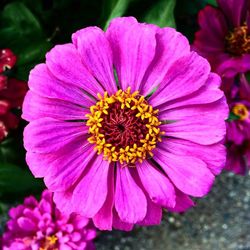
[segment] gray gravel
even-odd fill
[[[107,232],[102,233],[96,241],[97,250],[185,250],[250,250],[250,175],[244,177],[235,175],[228,173],[224,173],[218,177],[215,185],[209,195],[203,199],[198,199],[196,207],[181,215],[169,213],[163,216],[165,218],[160,226],[140,228],[139,227],[128,233],[119,231]]]

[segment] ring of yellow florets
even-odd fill
[[[233,55],[237,56],[241,56],[239,55],[250,53],[250,37],[248,29],[247,24],[242,25],[244,26],[235,27],[233,31],[229,32],[225,39],[226,39],[226,50]]]
[[[240,103],[239,103],[235,105],[234,105],[232,109],[232,112],[239,117],[239,120],[243,121],[247,119],[248,119],[249,115],[249,112],[247,108],[244,104]]]
[[[86,125],[89,126],[89,134],[91,135],[88,139],[89,143],[96,144],[95,148],[98,154],[103,153],[103,158],[111,162],[115,162],[119,161],[121,164],[125,163],[132,164],[138,161],[141,162],[149,156],[154,156],[152,151],[156,146],[157,142],[161,140],[161,135],[164,133],[160,131],[159,125],[162,123],[157,119],[158,110],[154,110],[151,105],[149,105],[143,96],[140,96],[138,91],[131,93],[130,86],[126,91],[118,90],[114,95],[110,96],[105,91],[104,96],[98,95],[99,101],[94,105],[89,108],[91,113],[86,115],[88,118]],[[130,144],[126,143],[122,143],[123,145],[112,143],[112,137],[110,140],[110,134],[105,134],[105,129],[107,118],[112,121],[114,114],[117,110],[119,118],[123,121],[125,119],[131,119],[132,122],[128,124],[134,124],[136,119],[141,125],[140,126],[145,128],[142,133],[143,137],[131,142],[131,138],[129,138]],[[120,117],[123,113],[125,117]],[[107,142],[111,140],[111,143]]]

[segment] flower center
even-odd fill
[[[103,153],[104,159],[113,162],[119,161],[122,165],[124,162],[133,164],[137,161],[141,162],[148,157],[152,157],[153,155],[152,151],[156,146],[157,142],[161,140],[161,136],[165,132],[161,132],[159,126],[161,124],[157,117],[158,111],[153,109],[151,105],[149,105],[143,96],[139,95],[138,91],[131,93],[130,86],[126,91],[118,90],[115,95],[109,96],[105,91],[103,98],[99,93],[98,96],[99,100],[96,104],[90,107],[91,114],[85,115],[88,117],[87,126],[89,126],[89,133],[91,136],[87,139],[91,143],[96,144],[95,148],[99,154]]]
[[[234,30],[227,35],[225,39],[226,39],[226,50],[231,54],[237,56],[239,56],[243,54],[250,53],[250,36],[248,32],[248,28],[246,24],[245,25],[238,27],[234,28]]]
[[[47,236],[42,244],[42,246],[38,249],[41,250],[58,250],[58,248],[55,248],[55,246],[57,242],[58,238],[54,235],[50,236]]]
[[[239,119],[243,121],[244,120],[246,120],[249,116],[249,112],[247,108],[244,104],[240,103],[238,104],[237,104],[232,108],[232,112],[239,117]]]

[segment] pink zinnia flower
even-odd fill
[[[226,142],[228,150],[227,154],[227,158],[226,169],[235,173],[243,175],[246,174],[250,166],[250,86],[245,76],[242,74],[239,78],[231,79],[224,79],[224,88],[228,96],[228,101],[230,109],[230,115],[229,119],[227,123],[227,131]]]
[[[39,202],[32,196],[25,199],[24,204],[18,206],[9,210],[10,219],[7,223],[6,230],[2,238],[3,250],[58,250],[62,249],[69,250],[94,250],[95,248],[92,241],[96,235],[96,231],[92,224],[90,224],[89,220],[80,216],[75,214],[65,215],[59,212],[52,200],[52,194],[47,190],[43,192],[41,200]]]
[[[232,77],[239,73],[243,73],[250,70],[250,23],[249,14],[250,0],[217,0],[218,8],[207,6],[199,13],[198,21],[201,29],[195,35],[194,47],[201,55],[208,59],[212,66],[212,70],[213,70],[222,76]]]
[[[214,176],[220,173],[225,163],[225,151],[221,141],[224,137],[226,130],[224,121],[228,115],[228,109],[223,92],[219,90],[220,79],[216,74],[210,73],[209,63],[195,52],[191,52],[187,39],[171,28],[162,28],[152,25],[138,23],[135,18],[115,18],[105,32],[96,27],[90,27],[77,31],[72,37],[73,43],[55,46],[46,56],[46,63],[38,65],[30,72],[29,83],[30,90],[24,102],[23,111],[23,118],[30,122],[24,133],[25,146],[27,150],[27,162],[35,177],[43,177],[48,188],[55,193],[54,199],[59,209],[67,213],[76,212],[93,219],[95,226],[104,230],[118,229],[131,230],[134,224],[151,225],[160,223],[163,208],[173,211],[181,212],[192,206],[193,202],[189,196],[202,197],[208,193],[214,181]]]

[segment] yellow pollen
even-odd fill
[[[232,112],[239,117],[239,119],[243,121],[244,120],[246,120],[249,116],[249,112],[247,108],[244,104],[240,103],[238,104],[237,104],[233,107]]]
[[[109,96],[106,91],[102,97],[99,93],[98,95],[99,101],[94,105],[90,107],[90,114],[85,115],[88,119],[86,124],[89,128],[90,137],[88,139],[89,142],[96,145],[95,148],[98,154],[103,154],[103,158],[111,162],[119,162],[132,167],[136,161],[141,162],[147,158],[154,156],[152,151],[156,146],[157,142],[161,141],[161,136],[164,134],[159,127],[161,123],[157,118],[158,110],[154,110],[152,106],[148,104],[144,97],[140,95],[138,91],[131,93],[131,88],[129,87],[126,91],[119,90],[113,95]],[[142,138],[138,139],[134,139],[135,141],[126,134],[122,137],[127,130],[127,123],[129,124],[133,138],[138,138],[133,134],[137,134],[136,127],[133,132],[133,122],[138,121],[140,122],[136,126],[142,126],[144,130],[141,134]],[[110,133],[106,132],[106,123],[110,123],[109,126]],[[121,130],[113,134],[113,125],[116,129],[120,128]],[[121,136],[121,141],[117,142],[117,137]],[[118,124],[120,120],[122,124]],[[112,139],[112,134],[114,138]]]
[[[44,246],[39,248],[39,250],[57,250],[59,249],[54,247],[56,246],[54,246],[56,243],[58,239],[55,235],[51,235],[53,236],[47,236],[45,239]]]
[[[248,28],[246,24],[242,25],[244,26],[235,27],[233,31],[229,32],[225,39],[226,43],[226,50],[231,54],[235,56],[241,56],[239,55],[250,53],[250,36],[248,32]]]

